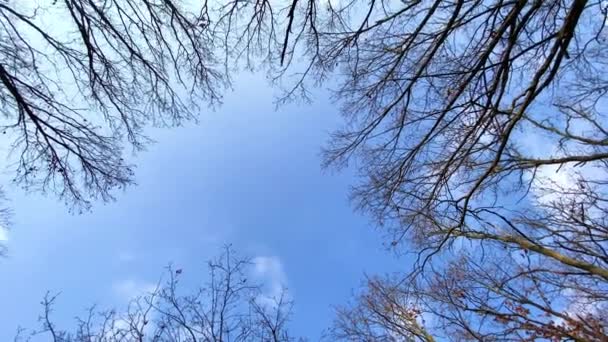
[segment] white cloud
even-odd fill
[[[535,200],[542,205],[547,205],[558,202],[579,202],[580,196],[584,196],[581,188],[582,180],[591,181],[605,181],[608,175],[605,169],[596,165],[586,165],[576,166],[572,163],[560,165],[550,165],[539,168],[536,173],[536,177],[532,184],[532,190],[535,196]],[[594,211],[591,207],[587,212],[587,215],[604,215],[600,212]]]
[[[575,175],[570,165],[547,165],[539,168],[536,173],[532,188],[536,196],[537,201],[542,204],[548,204],[560,199],[563,195],[560,190],[571,190],[576,184],[576,180]]]
[[[599,317],[601,308],[599,303],[593,299],[589,299],[585,294],[571,289],[566,289],[563,293],[565,301],[566,302],[562,312],[573,319],[578,320],[585,320],[587,316]],[[555,325],[564,325],[565,321],[560,317],[555,319]]]
[[[136,306],[140,304],[147,304],[148,297],[142,301],[143,297],[156,291],[158,287],[155,283],[139,281],[132,278],[128,278],[120,281],[115,282],[112,286],[112,290],[117,297],[127,303],[125,310],[117,313],[113,328],[107,331],[107,338],[114,341],[116,336],[122,336],[123,333],[131,331],[131,324],[135,323],[140,330],[141,328],[145,335],[153,334],[153,324],[143,324],[144,321],[155,321],[158,312],[154,310],[146,311],[141,311],[136,309],[132,312],[128,309],[133,303],[137,303]]]
[[[152,292],[157,288],[156,284],[151,283],[147,282],[143,282],[137,281],[133,279],[126,279],[114,283],[112,286],[114,293],[124,299],[129,300],[136,298],[136,297],[148,294]]]
[[[258,299],[260,303],[270,305],[275,305],[275,300],[279,299],[287,285],[287,276],[282,263],[278,257],[272,256],[258,256],[253,259],[253,277],[263,283],[263,294]]]
[[[556,201],[564,201],[573,200],[580,189],[580,179],[605,179],[606,172],[592,163],[577,166],[574,162],[561,165],[548,165],[540,166],[536,171],[531,189],[537,203],[544,205],[548,205]],[[518,137],[522,145],[521,151],[525,151],[525,155],[529,158],[548,159],[566,157],[569,153],[557,148],[558,142],[530,127],[526,127],[527,131],[525,136]],[[580,124],[575,127],[570,128],[580,135],[585,135],[583,131],[585,127]],[[531,177],[533,174],[531,170],[526,176]]]
[[[1,226],[0,227],[0,242],[4,242],[8,241],[8,230],[5,228]]]

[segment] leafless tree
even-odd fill
[[[419,308],[416,307],[416,302],[408,298],[407,293],[400,293],[398,288],[386,286],[386,280],[371,278],[366,285],[366,292],[362,293],[352,305],[338,308],[335,321],[329,335],[333,339],[337,340],[360,341],[411,341],[434,342],[435,338],[429,334]]]
[[[116,342],[137,341],[186,342],[207,341],[211,342],[252,341],[287,342],[296,340],[288,334],[287,324],[291,315],[292,303],[284,291],[279,297],[261,299],[263,295],[261,284],[257,284],[247,278],[250,264],[249,260],[237,257],[231,248],[227,247],[222,255],[209,263],[209,281],[198,289],[183,295],[179,285],[183,273],[182,269],[168,268],[166,274],[167,280],[150,293],[138,297],[132,301],[124,312],[114,310],[100,311],[93,306],[84,317],[77,318],[75,330],[63,330],[53,322],[52,313],[57,296],[47,294],[42,303],[43,313],[40,317],[41,329],[31,332],[21,329],[15,341],[27,341],[33,338],[43,336],[54,342],[85,342],[93,341]]]
[[[142,149],[147,141],[141,129],[146,125],[179,125],[185,120],[193,119],[198,99],[208,100],[212,104],[217,103],[227,80],[214,52],[214,40],[208,29],[207,4],[201,4],[194,13],[179,1],[137,0],[117,1],[42,1],[38,7],[19,1],[8,0],[0,2],[0,102],[2,113],[2,130],[16,158],[14,182],[28,189],[55,192],[69,204],[81,208],[95,198],[110,199],[112,189],[121,188],[132,182],[132,166],[125,161],[122,152],[126,141],[137,149]]]
[[[120,158],[120,141],[123,135],[140,147],[140,128],[146,121],[179,122],[189,116],[172,85],[183,85],[213,102],[219,98],[212,85],[224,84],[237,60],[249,67],[266,64],[273,79],[287,86],[284,100],[307,98],[310,87],[332,79],[333,94],[346,120],[345,128],[335,133],[325,151],[326,165],[336,167],[354,160],[362,178],[353,191],[353,200],[385,227],[395,250],[412,252],[415,260],[400,280],[380,279],[367,291],[380,301],[410,303],[411,307],[382,318],[385,323],[408,311],[432,318],[429,327],[410,318],[397,335],[388,334],[386,339],[426,338],[440,334],[449,339],[494,340],[549,339],[606,340],[608,269],[607,181],[608,139],[606,96],[608,89],[607,7],[602,0],[415,0],[279,1],[261,0],[229,1],[209,10],[205,3],[190,14],[172,1],[126,0],[99,3],[91,0],[55,2],[67,14],[76,35],[55,37],[33,20],[42,9],[25,14],[10,3],[2,5],[2,101],[21,156],[16,181],[26,185],[57,189],[66,198],[80,200],[94,193],[108,198],[110,189],[130,182],[130,169]],[[76,87],[79,100],[73,106],[57,81],[65,75]],[[355,312],[378,315],[369,302],[355,301]],[[17,25],[27,27],[46,47],[38,49]],[[90,113],[101,113],[101,119],[88,119]],[[339,335],[357,341],[356,335]],[[90,105],[80,111],[80,102]]]
[[[354,330],[336,329],[337,336],[357,340],[420,338],[441,334],[447,339],[514,340],[542,338],[574,340],[607,340],[608,230],[606,225],[608,138],[606,105],[608,52],[607,7],[603,1],[505,1],[497,0],[341,1],[318,2],[305,0],[288,2],[285,27],[275,55],[284,66],[276,70],[283,80],[294,69],[300,72],[285,96],[306,96],[309,84],[334,78],[334,96],[348,124],[335,134],[325,152],[327,166],[340,166],[354,160],[362,179],[353,191],[353,200],[387,229],[391,247],[413,253],[413,266],[399,281],[376,281],[348,314],[361,315],[361,320],[340,319],[339,326]],[[375,306],[393,300],[394,293],[415,304],[410,309],[434,319],[430,332],[407,319],[402,327],[393,325],[400,312],[381,317],[384,327],[392,326],[388,335],[378,335],[372,320],[383,312]],[[364,300],[369,292],[379,303]],[[292,59],[304,55],[303,63]]]

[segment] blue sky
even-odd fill
[[[295,302],[292,330],[295,335],[316,338],[332,321],[332,305],[344,304],[360,283],[365,273],[389,272],[405,261],[396,259],[383,249],[381,236],[369,223],[368,219],[354,212],[348,200],[348,189],[354,180],[351,172],[330,173],[321,171],[319,152],[329,133],[341,123],[336,109],[320,91],[314,104],[304,106],[288,105],[275,110],[272,91],[261,76],[244,75],[237,81],[235,90],[226,94],[224,105],[215,111],[203,110],[198,124],[171,130],[150,130],[148,134],[158,142],[135,158],[137,184],[118,195],[115,203],[95,205],[92,212],[79,215],[68,214],[65,206],[56,199],[36,194],[25,195],[19,189],[7,188],[15,215],[12,230],[8,235],[9,257],[0,261],[0,303],[2,310],[0,325],[0,341],[11,340],[18,325],[35,328],[41,298],[47,290],[61,292],[55,314],[59,322],[68,324],[89,305],[97,304],[101,307],[124,306],[130,297],[155,283],[169,262],[184,269],[184,275],[203,282],[206,276],[205,261],[218,254],[223,244],[231,243],[239,253],[264,262],[267,266],[260,276],[268,283],[285,282]]]

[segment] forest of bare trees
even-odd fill
[[[287,342],[297,340],[289,335],[287,327],[291,315],[292,303],[286,290],[271,299],[265,295],[262,288],[264,284],[252,282],[248,277],[252,264],[251,260],[238,256],[231,246],[226,246],[218,257],[208,262],[208,281],[195,289],[179,285],[184,269],[172,267],[167,268],[155,289],[132,299],[127,308],[123,312],[117,309],[103,310],[94,306],[90,307],[84,316],[76,317],[76,328],[63,328],[54,323],[53,310],[56,305],[61,305],[60,295],[47,293],[41,303],[42,312],[39,318],[40,328],[32,331],[24,328],[20,329],[14,342],[35,341],[39,338],[55,342],[88,342],[92,341],[115,342],[137,341],[172,342],[192,341],[227,342],[258,341]]]
[[[310,100],[313,87],[329,86],[345,122],[324,148],[324,167],[341,168],[354,161],[361,181],[353,186],[352,199],[357,208],[374,218],[394,251],[417,261],[399,275],[370,277],[365,288],[349,305],[339,308],[330,334],[334,340],[365,341],[453,340],[462,341],[557,340],[608,341],[608,112],[608,32],[608,5],[603,1],[563,0],[373,0],[319,1],[315,0],[199,2],[189,5],[176,0],[57,0],[35,8],[9,0],[0,2],[0,96],[3,132],[11,144],[10,165],[15,183],[29,190],[55,193],[73,208],[85,208],[95,199],[111,200],[116,189],[132,183],[134,175],[123,155],[124,148],[142,149],[146,146],[145,126],[172,126],[197,118],[194,109],[220,104],[222,91],[231,84],[231,75],[245,68],[267,72],[274,84],[283,91],[277,102]],[[58,12],[68,19],[60,28],[44,19]]]

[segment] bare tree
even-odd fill
[[[132,182],[132,166],[125,161],[122,154],[124,143],[128,141],[136,149],[142,149],[147,141],[141,129],[146,125],[179,125],[185,120],[193,119],[199,98],[216,104],[227,80],[214,52],[214,40],[208,29],[207,4],[200,5],[195,13],[178,1],[135,0],[121,1],[41,1],[39,7],[32,7],[25,3],[11,0],[0,3],[0,103],[3,116],[2,131],[11,142],[11,149],[16,158],[14,182],[28,189],[55,192],[69,204],[82,208],[95,198],[110,199],[112,189],[121,188]]]
[[[410,309],[434,319],[428,328],[410,319],[399,331],[416,338],[440,334],[449,339],[512,340],[543,338],[582,340],[606,340],[606,311],[608,287],[607,160],[606,93],[608,89],[607,7],[602,0],[491,0],[335,1],[293,0],[288,2],[264,0],[230,1],[210,10],[205,3],[190,14],[172,1],[127,0],[98,3],[92,0],[55,2],[67,14],[76,35],[57,38],[35,21],[41,10],[25,13],[8,4],[0,5],[2,20],[2,101],[21,155],[16,182],[45,189],[53,188],[66,198],[79,201],[93,194],[108,198],[110,189],[130,182],[130,169],[120,158],[120,142],[123,136],[140,147],[140,128],[146,121],[179,122],[189,116],[172,84],[184,86],[214,102],[219,98],[212,85],[224,84],[234,62],[244,60],[246,66],[267,65],[274,80],[287,85],[284,100],[307,98],[310,86],[334,79],[334,96],[347,120],[344,129],[336,132],[324,153],[327,166],[339,166],[355,160],[362,178],[353,191],[353,200],[387,229],[392,247],[414,253],[413,266],[398,280],[378,280],[370,290],[379,301],[396,302],[396,294],[415,304]],[[81,102],[90,104],[84,112],[70,102],[57,82],[65,75],[75,86]],[[47,47],[38,49],[20,29],[25,26]],[[370,303],[355,312],[377,315]],[[87,119],[92,107],[102,119]],[[382,319],[394,321],[399,311]],[[104,121],[106,129],[96,128]],[[353,334],[342,337],[357,340]]]
[[[43,313],[40,317],[41,329],[31,332],[21,329],[15,341],[27,341],[32,338],[43,336],[54,342],[75,342],[104,341],[111,342],[134,341],[185,342],[207,341],[211,342],[252,341],[287,342],[296,340],[288,334],[287,324],[291,315],[292,303],[284,291],[279,297],[263,300],[259,300],[263,294],[261,284],[256,284],[247,278],[249,264],[249,259],[239,258],[230,247],[226,247],[223,254],[208,264],[209,278],[208,282],[199,288],[182,295],[179,284],[183,271],[169,266],[165,274],[167,280],[159,285],[155,290],[132,300],[125,312],[115,310],[101,311],[92,306],[84,317],[76,318],[76,327],[72,330],[61,329],[53,322],[52,312],[58,295],[47,294],[42,302]]]
[[[428,332],[420,309],[416,307],[416,302],[410,298],[407,293],[400,292],[398,287],[389,288],[384,280],[377,278],[368,279],[365,290],[351,306],[345,306],[337,309],[337,316],[329,335],[330,339],[354,341],[411,341],[434,342],[435,338]]]
[[[348,124],[334,135],[325,152],[327,166],[341,166],[354,159],[362,179],[353,192],[353,200],[388,230],[391,246],[400,251],[414,252],[413,266],[399,281],[378,281],[368,290],[380,303],[359,300],[350,313],[361,315],[360,326],[341,318],[338,326],[352,328],[361,336],[337,328],[337,336],[354,340],[422,338],[412,320],[379,336],[372,319],[383,312],[373,305],[393,301],[393,292],[416,304],[411,309],[433,318],[433,326],[419,330],[458,340],[516,340],[542,338],[576,340],[607,340],[608,230],[606,225],[608,138],[606,105],[608,52],[607,5],[600,1],[544,1],[424,0],[402,2],[357,0],[340,2],[291,1],[285,10],[286,24],[275,55],[283,64],[277,73],[284,78],[294,69],[299,72],[286,97],[306,96],[308,84],[335,78],[334,96]],[[399,312],[382,317],[383,328],[393,324]],[[292,57],[305,56],[303,64]]]

